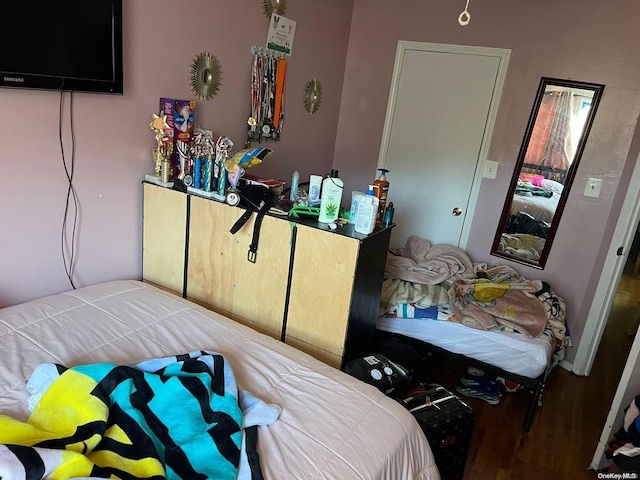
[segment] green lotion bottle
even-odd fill
[[[320,210],[318,221],[322,223],[331,223],[338,219],[341,203],[344,183],[338,176],[338,170],[332,169],[329,177],[328,177],[323,180],[322,185]]]

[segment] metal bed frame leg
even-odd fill
[[[531,398],[524,421],[522,429],[525,433],[529,431],[536,411],[538,407],[542,405],[542,396],[545,384],[545,381],[539,381],[536,385]]]

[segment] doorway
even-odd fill
[[[426,239],[433,244],[448,244],[465,249],[469,232],[505,75],[510,51],[501,49],[399,41],[398,45],[378,165],[390,171],[389,179],[392,185],[387,202],[394,202],[396,214],[396,225],[391,234],[391,249],[403,246],[411,234]]]
[[[572,372],[578,375],[588,376],[599,348],[600,342],[615,300],[616,295],[640,221],[640,155],[635,163],[634,168],[605,261],[586,322],[581,341],[579,345],[571,368]]]
[[[620,425],[622,412],[629,402],[640,390],[640,335],[637,330],[630,349],[622,349],[619,343],[615,348],[600,348],[604,333],[609,334],[611,330],[616,328],[610,320],[622,292],[627,291],[630,298],[629,302],[632,309],[633,297],[637,294],[627,284],[628,280],[634,286],[637,279],[635,240],[640,222],[640,156],[634,164],[634,168],[607,255],[578,350],[571,370],[578,375],[589,375],[597,353],[599,365],[603,363],[600,359],[602,356],[614,354],[617,349],[625,361],[621,374],[616,371],[617,386],[608,416],[590,466],[596,470],[604,464],[604,452],[607,447],[607,441]],[[635,326],[633,322],[639,313],[629,310],[624,325],[624,333],[632,333]],[[630,272],[636,278],[629,279]],[[636,308],[640,307],[636,298]]]

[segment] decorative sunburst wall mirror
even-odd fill
[[[221,67],[217,58],[213,54],[206,52],[198,54],[194,59],[189,73],[190,89],[197,98],[204,100],[212,98],[217,92],[220,86],[221,74]]]
[[[321,101],[322,95],[322,88],[320,82],[316,79],[311,79],[307,84],[304,91],[303,101],[304,103],[304,108],[307,113],[312,114],[316,113],[319,107]]]
[[[265,16],[269,19],[271,19],[272,14],[284,15],[287,5],[287,0],[262,0],[262,5]]]

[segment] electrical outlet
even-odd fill
[[[498,162],[491,161],[487,161],[486,160],[484,169],[483,178],[494,179],[495,179],[497,174]]]
[[[585,187],[584,195],[588,197],[598,198],[600,195],[602,180],[597,178],[588,178]]]

